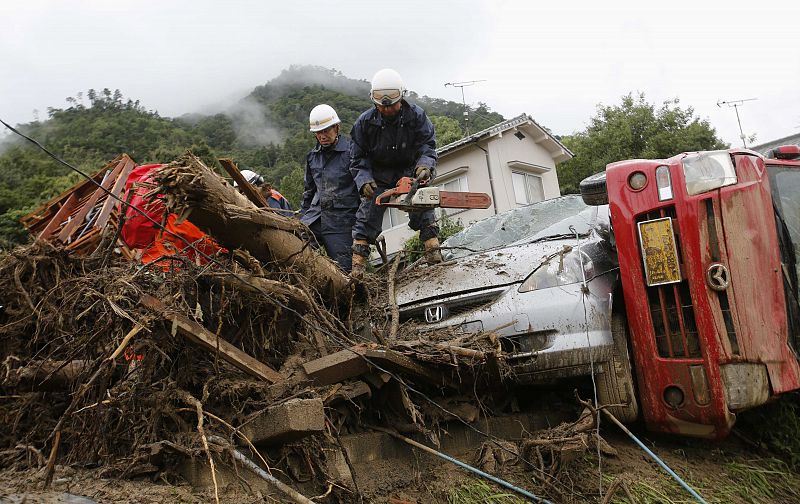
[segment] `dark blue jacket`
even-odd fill
[[[352,142],[350,170],[359,190],[366,183],[373,180],[382,188],[394,187],[401,176],[414,176],[414,169],[418,166],[430,167],[433,176],[437,160],[435,136],[433,125],[421,108],[403,100],[398,119],[388,121],[384,119],[375,107],[362,113],[353,126],[351,133]]]
[[[266,199],[268,206],[275,209],[282,210],[280,213],[286,216],[292,216],[293,213],[291,205],[287,199],[280,193],[276,189],[271,189],[270,194]]]
[[[341,135],[336,144],[328,149],[324,149],[319,143],[307,154],[303,199],[301,206],[301,221],[309,226],[321,217],[321,232],[326,233],[350,233],[355,221],[355,215],[360,202],[358,191],[349,170],[351,141]]]

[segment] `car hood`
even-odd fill
[[[561,251],[566,247],[570,251],[575,239],[557,239],[549,241],[544,241],[502,248],[464,257],[432,266],[420,265],[404,272],[398,279],[396,293],[397,305],[401,306],[426,300],[444,297],[522,282],[532,271],[549,257]]]

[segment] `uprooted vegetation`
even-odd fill
[[[460,334],[449,330],[421,333],[411,324],[400,324],[391,297],[397,261],[356,286],[300,241],[296,226],[273,214],[252,207],[193,158],[183,158],[162,170],[152,194],[165,193],[167,211],[226,229],[214,234],[226,249],[202,262],[177,253],[145,266],[116,255],[114,240],[102,240],[94,252],[81,256],[43,241],[0,255],[0,361],[0,470],[37,470],[31,485],[43,487],[68,467],[94,470],[99,477],[179,483],[198,466],[208,488],[199,500],[221,499],[231,488],[259,496],[241,455],[276,477],[265,497],[247,497],[252,501],[287,499],[306,503],[292,488],[323,502],[354,502],[395,497],[395,502],[478,502],[518,498],[519,493],[467,477],[460,468],[433,465],[434,457],[358,461],[356,445],[382,442],[366,436],[389,433],[394,439],[411,438],[442,451],[457,454],[468,463],[554,502],[678,502],[686,494],[659,472],[644,474],[641,452],[621,449],[626,440],[615,436],[611,444],[600,435],[595,418],[569,391],[565,399],[543,389],[518,389],[494,334]],[[738,456],[727,457],[715,479],[752,481],[758,499],[793,500],[794,470],[764,451],[756,461]],[[690,467],[688,479],[719,502],[746,500],[737,485],[713,487],[702,469]],[[681,464],[679,452],[702,451],[687,441],[668,454],[670,464]],[[286,234],[252,232],[253,221]],[[288,415],[283,431],[275,432],[277,413]],[[450,440],[471,437],[475,451]],[[537,424],[521,415],[534,411],[540,416]],[[216,200],[198,192],[204,187],[220,198]],[[771,437],[786,444],[792,454],[789,438]],[[265,251],[259,243],[278,244]]]

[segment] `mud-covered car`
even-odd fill
[[[471,225],[442,243],[445,262],[433,267],[412,269],[398,281],[397,299],[402,321],[414,320],[422,330],[456,326],[465,332],[492,331],[499,336],[507,362],[512,365],[518,382],[526,384],[550,383],[561,378],[594,374],[599,401],[604,404],[626,404],[611,410],[623,421],[633,421],[638,414],[627,344],[627,326],[622,309],[615,310],[614,299],[618,294],[618,267],[610,230],[608,206],[587,206],[579,196],[564,196],[504,212]]]

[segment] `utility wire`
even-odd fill
[[[253,287],[272,302],[281,308],[296,315],[299,319],[312,326],[314,325],[304,315],[273,297],[260,287],[249,283],[241,276],[213,257],[196,248],[193,243],[178,235],[169,231],[159,222],[153,219],[142,210],[135,206],[130,204],[103,187],[89,175],[60,158],[34,139],[22,133],[1,119],[0,123],[13,132],[31,142],[56,161],[76,172],[101,189],[110,197],[118,201],[123,207],[130,208],[144,217],[157,228],[174,236],[184,243],[200,256],[249,287]],[[380,366],[364,355],[354,350],[344,341],[323,327],[316,326],[320,330],[344,350],[350,351],[364,359],[369,365],[389,375],[405,388],[421,397],[435,407],[449,415],[480,435],[494,442],[496,446],[512,455],[519,456],[515,452],[503,446],[500,439],[473,426],[458,415],[448,410],[422,392],[415,389],[395,374]],[[518,457],[526,464],[558,482],[557,480],[522,457]]]

